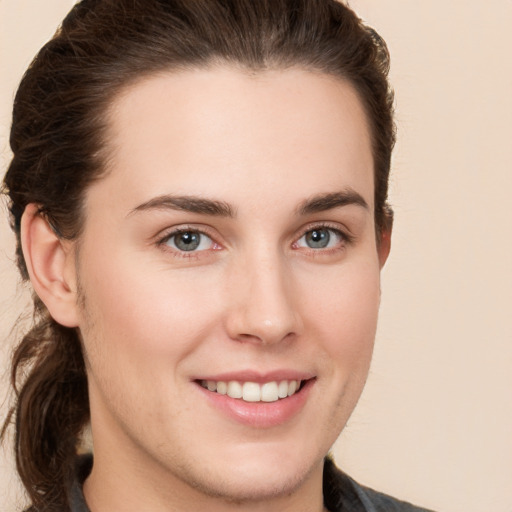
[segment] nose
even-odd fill
[[[227,330],[230,337],[235,340],[270,345],[292,338],[300,333],[303,327],[302,320],[297,307],[297,295],[294,291],[293,281],[290,271],[286,268],[286,264],[278,257],[265,257],[253,258],[232,272],[229,284],[230,307],[228,307]]]

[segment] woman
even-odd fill
[[[13,383],[18,389],[15,411],[17,467],[35,510],[319,510],[419,510],[414,507],[362,487],[337,470],[325,455],[346,423],[364,386],[372,353],[380,295],[379,273],[389,253],[392,215],[386,200],[391,151],[394,141],[391,93],[387,82],[388,56],[384,42],[341,3],[323,0],[222,1],[120,0],[83,1],[75,6],[54,38],[41,50],[24,77],[15,99],[11,143],[14,156],[4,181],[18,243],[18,266],[34,288],[35,325],[20,343],[13,360]],[[90,421],[95,457],[76,457],[81,434]]]

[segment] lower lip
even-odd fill
[[[299,413],[303,408],[309,395],[310,391],[314,384],[315,379],[310,379],[304,383],[299,391],[289,397],[272,402],[247,402],[241,399],[235,399],[228,396],[207,390],[197,383],[197,387],[211,404],[218,410],[230,418],[241,424],[257,428],[269,428],[278,426],[286,423]]]

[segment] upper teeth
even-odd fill
[[[214,392],[228,396],[232,398],[241,399],[248,402],[273,402],[292,395],[300,388],[300,381],[296,380],[284,380],[279,382],[275,381],[260,384],[253,382],[247,382],[241,383],[238,381],[207,381],[203,380],[201,383],[202,387]]]

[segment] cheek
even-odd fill
[[[96,262],[97,272],[86,272],[88,280],[83,283],[86,300],[86,308],[89,318],[85,323],[108,343],[103,343],[101,349],[116,352],[116,346],[121,345],[121,354],[135,358],[139,363],[146,359],[154,359],[155,355],[170,355],[189,350],[198,342],[207,330],[215,315],[214,306],[219,303],[213,298],[214,282],[200,272],[174,272],[161,266],[140,263],[130,258],[119,257],[111,260],[116,263]],[[88,264],[94,265],[94,258],[91,258]]]
[[[367,368],[371,357],[376,330],[380,297],[380,278],[378,266],[369,261],[368,264],[358,262],[353,264],[348,263],[342,270],[334,270],[329,279],[323,279],[324,287],[313,287],[313,282],[309,288],[316,291],[309,294],[308,304],[304,309],[309,312],[310,323],[315,330],[316,336],[323,341],[324,349],[334,361],[340,362],[351,371],[356,371],[360,368]]]

